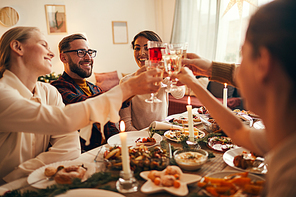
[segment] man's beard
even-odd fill
[[[75,73],[82,78],[87,78],[91,76],[92,72],[92,67],[93,69],[92,63],[94,62],[90,61],[86,61],[89,62],[91,64],[91,68],[90,72],[88,72],[79,67],[78,65],[73,62],[71,58],[69,58],[69,65],[71,72]],[[80,61],[79,64],[84,62],[85,61]]]

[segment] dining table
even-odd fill
[[[207,175],[211,173],[228,171],[228,170],[240,172],[240,171],[231,167],[224,162],[223,157],[223,152],[213,150],[208,145],[204,143],[200,143],[200,148],[207,151],[213,155],[213,157],[207,159],[207,161],[200,169],[192,171],[183,171],[183,173],[198,175],[202,177]],[[98,156],[98,154],[104,154],[101,152],[105,145],[101,146],[93,149],[83,153],[77,159],[73,160],[81,163],[86,162],[93,163],[96,167],[96,172],[102,171],[106,171],[111,172],[111,174],[115,176],[119,176],[120,171],[107,169],[102,162],[96,162],[95,160]],[[124,196],[131,197],[135,197],[156,196],[154,197],[161,196],[163,197],[168,196],[175,196],[170,193],[163,191],[157,192],[152,194],[148,194],[141,192],[141,188],[146,181],[147,180],[142,179],[138,179],[139,186],[137,192],[127,193],[120,193]],[[11,182],[0,186],[0,197],[6,190],[13,190],[20,187],[28,185],[27,181],[27,177],[24,177]],[[188,186],[189,194],[186,196],[207,196],[202,192],[202,188],[198,187],[197,182],[186,185]],[[179,148],[182,146],[180,143],[169,140],[162,136],[162,140],[166,141],[171,144],[171,146],[175,148]],[[28,186],[20,190],[21,192],[28,191],[35,191],[39,190],[32,186]],[[111,181],[105,184],[109,186],[109,188],[116,189],[116,181]],[[209,134],[202,124],[194,126],[198,129],[206,133],[206,135]],[[141,131],[147,131],[148,133],[149,128],[146,128]],[[263,174],[257,176],[260,176],[264,178]],[[85,196],[88,196],[86,192]]]

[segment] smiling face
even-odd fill
[[[142,36],[141,36],[137,38],[134,43],[134,56],[135,60],[139,67],[141,67],[145,66],[145,60],[148,60],[148,53],[147,42],[150,41],[146,38]]]
[[[30,38],[25,41],[22,45],[24,49],[23,58],[24,61],[26,66],[32,71],[32,75],[35,72],[37,77],[42,75],[49,74],[51,71],[52,67],[51,60],[54,56],[54,55],[50,49],[44,35],[40,32],[36,30],[35,30],[30,33],[31,34]]]
[[[65,70],[67,74],[73,78],[80,79],[82,79],[90,77],[92,73],[93,65],[93,59],[88,53],[83,57],[78,57],[77,52],[69,52],[67,53],[62,53],[61,55],[63,56],[62,60],[65,64]],[[75,50],[82,49],[89,50],[89,47],[88,42],[83,39],[79,39],[72,41],[70,44],[70,49],[68,50]]]

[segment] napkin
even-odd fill
[[[104,131],[103,126],[109,121],[114,123],[119,121],[120,119],[119,115],[119,111],[122,105],[122,97],[123,97],[121,88],[119,85],[98,96],[88,99],[84,102],[85,108],[89,113],[90,115],[89,120],[90,118],[90,124],[85,127],[81,129],[80,130],[80,136],[86,141],[85,145],[89,145],[92,132],[92,125],[95,121],[101,124],[101,133],[103,138],[104,136]]]
[[[153,121],[150,125],[150,127],[154,129],[155,130],[168,130],[174,128],[182,128],[181,126],[169,124],[170,123],[161,122],[157,121]]]

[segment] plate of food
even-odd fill
[[[188,128],[183,128],[181,129],[177,129],[169,130],[164,133],[164,137],[172,141],[176,142],[180,142],[182,137],[185,136],[189,136],[189,132]],[[203,138],[205,136],[205,132],[202,131],[194,127],[194,137],[197,138]]]
[[[150,171],[144,171],[140,173],[140,176],[146,180],[147,180],[143,185],[141,188],[141,192],[148,194],[150,194],[165,191],[171,194],[178,196],[185,196],[189,193],[187,185],[190,184],[197,182],[201,179],[201,176],[192,174],[187,174],[183,173],[181,169],[177,166],[168,166],[167,168],[162,171],[158,171],[154,170]]]
[[[254,128],[257,129],[265,129],[265,125],[263,124],[262,120],[258,120],[260,121],[256,121],[253,125]]]
[[[186,126],[188,126],[188,116],[186,112],[185,113],[172,115],[167,117],[165,120],[170,123],[171,123],[175,125]],[[200,119],[200,114],[196,113],[197,114],[193,114],[193,125],[198,125],[202,123]]]
[[[258,196],[262,193],[265,182],[263,178],[247,172],[227,171],[223,171],[221,172],[217,172],[209,174],[202,178],[197,184],[207,196],[221,196],[219,195],[228,196]]]
[[[139,131],[132,131],[126,132],[127,134],[127,146],[131,146],[135,147],[137,146],[144,145],[148,147],[153,147],[151,146],[159,145],[160,141],[162,140],[162,136],[155,132],[151,138],[151,134],[146,130],[141,130]],[[119,134],[118,134],[111,136],[107,141],[107,143],[111,146],[121,146],[121,142]]]
[[[234,144],[233,143],[230,137],[220,136],[215,136],[208,139],[208,143],[207,145],[212,149],[220,152],[224,152],[232,148],[237,148],[238,146]]]
[[[31,186],[37,188],[41,189],[45,189],[47,187],[57,183],[62,184],[71,184],[73,179],[75,178],[79,178],[83,181],[87,180],[90,176],[96,172],[96,170],[95,163],[84,162],[78,161],[60,161],[62,162],[58,162],[46,165],[37,169],[30,174],[27,179],[28,184],[31,184],[37,181],[39,181]]]
[[[237,147],[239,148],[234,148],[227,151],[223,154],[223,158],[224,162],[235,169],[244,171],[257,174],[266,174],[267,172],[267,164],[263,161],[265,161],[263,157],[258,156],[248,150],[241,147]]]

